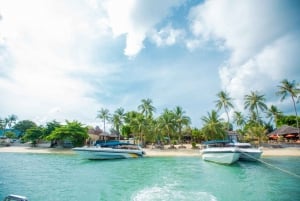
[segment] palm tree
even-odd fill
[[[234,108],[233,104],[231,103],[232,99],[230,98],[228,93],[225,91],[220,91],[217,95],[219,99],[219,100],[216,101],[216,105],[217,109],[218,112],[221,108],[225,108],[224,109],[227,116],[227,130],[229,130],[229,116],[228,111],[230,108]]]
[[[257,126],[253,126],[248,128],[247,133],[250,138],[252,138],[251,140],[253,140],[253,135],[254,136],[258,138],[258,141],[259,145],[261,144],[262,140],[266,137],[267,129],[266,130],[263,126],[259,125]]]
[[[242,113],[237,111],[234,111],[233,117],[233,121],[236,123],[237,127],[242,128],[240,127],[244,126],[246,122],[245,123],[245,119]]]
[[[277,120],[279,116],[283,114],[276,106],[272,105],[271,104],[270,109],[269,107],[266,113],[267,114],[267,118],[270,118],[270,121],[274,121],[275,126],[277,126]]]
[[[169,140],[171,139],[171,135],[175,130],[175,124],[174,113],[171,111],[167,109],[164,109],[163,113],[158,119],[158,123],[157,121],[158,127],[164,134],[167,134]]]
[[[104,130],[103,130],[105,134],[105,129],[106,121],[110,119],[110,114],[108,109],[102,108],[98,111],[98,114],[96,118],[98,118],[102,120],[103,120]]]
[[[4,129],[5,127],[5,120],[4,120],[0,118],[0,129]]]
[[[149,99],[143,99],[141,100],[142,104],[138,106],[138,110],[144,115],[147,117],[145,118],[151,118],[153,114],[156,110],[157,109],[153,106],[152,105],[152,100],[148,98]]]
[[[144,115],[140,114],[142,113],[131,113],[132,115],[130,121],[130,127],[132,130],[134,132],[138,134],[139,134],[139,143],[142,147],[143,145],[143,138],[147,128],[147,121]]]
[[[226,135],[226,133],[223,126],[221,117],[220,119],[218,115],[218,114],[215,110],[212,110],[210,114],[209,112],[207,116],[208,117],[204,116],[200,119],[204,122],[204,125],[202,129],[205,136],[207,140],[218,139],[224,139]]]
[[[262,112],[263,111],[267,109],[267,105],[263,102],[265,102],[265,98],[264,95],[260,95],[256,90],[255,92],[251,91],[250,95],[245,95],[244,98],[245,102],[244,103],[244,108],[247,109],[249,108],[251,113],[255,111],[256,115],[256,123],[259,123],[259,114],[258,110],[259,108]]]
[[[281,101],[282,101],[289,95],[291,96],[295,112],[296,116],[296,120],[298,131],[298,135],[300,139],[300,131],[298,119],[297,115],[297,111],[296,107],[295,98],[297,99],[297,96],[298,98],[298,102],[300,99],[298,96],[300,94],[300,88],[298,88],[299,84],[296,83],[294,79],[292,82],[290,82],[286,79],[285,79],[281,81],[281,85],[277,86],[279,89],[279,90],[276,94],[279,96],[281,96]]]
[[[18,118],[16,115],[12,114],[13,115],[9,115],[5,120],[6,124],[7,125],[9,129],[14,125],[12,124],[15,124]]]
[[[180,106],[176,106],[174,110],[174,115],[176,126],[178,129],[179,138],[179,142],[181,142],[182,129],[183,125],[188,126],[190,123],[191,122],[190,117],[183,115],[185,114],[185,110],[184,112],[183,110]]]
[[[124,110],[123,108],[118,108],[114,113],[111,120],[112,120],[112,122],[119,136],[120,139],[120,128],[122,125],[123,124],[125,115]]]

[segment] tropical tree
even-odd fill
[[[6,124],[5,119],[1,119],[0,117],[0,128],[3,132],[3,135],[5,130]]]
[[[267,118],[271,119],[270,120],[270,121],[274,121],[274,125],[277,126],[277,121],[279,116],[283,115],[284,114],[280,111],[279,110],[276,106],[272,105],[271,104],[270,108],[268,108],[266,112]]]
[[[203,116],[201,119],[204,123],[204,125],[202,129],[204,135],[207,140],[220,139],[224,139],[226,136],[226,132],[223,126],[222,120],[218,115],[218,113],[214,110],[212,110],[207,116]]]
[[[295,100],[298,97],[298,100],[300,100],[300,99],[298,96],[300,92],[299,83],[296,83],[295,80],[294,80],[290,82],[286,79],[285,79],[281,81],[281,85],[277,86],[279,89],[277,93],[275,93],[279,96],[281,96],[281,99],[279,100],[283,101],[289,94],[291,96],[295,112],[296,116],[297,127],[298,129],[298,134],[300,135],[300,131],[299,124],[297,116],[297,112]],[[300,138],[300,136],[298,137]]]
[[[46,123],[45,130],[45,135],[47,136],[51,134],[56,128],[61,127],[61,124],[55,120],[54,120],[50,122],[48,122]]]
[[[187,126],[189,125],[191,121],[190,117],[189,117],[185,115],[184,116],[185,112],[180,106],[176,106],[174,110],[175,126],[177,129],[178,130],[179,142],[181,142],[182,132],[182,128],[183,126]]]
[[[0,129],[4,129],[5,125],[5,120],[0,118]]]
[[[259,108],[261,111],[265,111],[267,109],[267,105],[263,102],[265,102],[265,98],[264,95],[260,95],[257,91],[250,91],[252,92],[248,95],[245,95],[244,98],[244,108],[246,109],[250,108],[249,109],[252,115],[254,111],[255,116],[251,115],[256,118],[255,119],[256,123],[259,124]]]
[[[103,130],[105,134],[105,132],[106,120],[107,122],[110,118],[110,114],[108,109],[102,108],[98,111],[97,119],[98,118],[102,120],[103,120],[103,125],[104,129]]]
[[[282,116],[278,116],[277,123],[278,127],[280,127],[284,125],[287,125],[295,127],[297,126],[296,116],[294,115],[290,115],[286,116],[284,115],[280,115]],[[297,117],[298,121],[300,121],[300,117],[299,116]]]
[[[164,109],[163,113],[158,117],[157,126],[163,134],[167,135],[168,137],[168,141],[169,143],[171,139],[171,135],[175,132],[175,123],[174,112],[171,111],[166,108],[167,109]]]
[[[17,137],[15,132],[10,131],[6,131],[8,132],[5,132],[5,135],[7,138],[14,139]]]
[[[54,140],[57,141],[62,141],[67,140],[71,142],[74,146],[83,146],[86,139],[89,137],[87,131],[88,133],[88,128],[79,122],[75,121],[69,122],[70,121],[66,121],[66,125],[63,125],[59,127],[56,127],[54,131],[52,131],[50,135],[45,138],[50,141]]]
[[[245,124],[246,123],[245,118],[242,113],[238,111],[234,111],[233,116],[233,120],[237,127],[237,128],[242,129],[242,128]]]
[[[61,124],[55,120],[54,120],[50,122],[47,122],[45,127],[44,130],[44,137],[46,140],[47,136],[48,136],[57,128],[61,127]],[[55,140],[51,140],[50,147],[54,147],[55,145]]]
[[[153,114],[156,110],[156,109],[152,104],[152,100],[148,98],[149,99],[143,99],[141,100],[142,104],[138,106],[138,110],[144,115],[147,117],[145,118],[152,118]]]
[[[135,139],[138,138],[139,140],[139,144],[143,145],[144,143],[144,139],[143,141],[144,136],[147,131],[147,122],[148,122],[144,115],[140,113],[136,112],[132,112],[128,114],[130,116],[129,123],[131,131],[133,131],[135,135]]]
[[[257,137],[259,146],[265,137],[266,137],[267,129],[260,125],[256,125],[258,126],[252,126],[247,129],[247,133],[246,133],[250,139],[251,140],[253,140],[253,137]]]
[[[216,102],[217,111],[221,110],[223,107],[227,116],[227,126],[228,124],[227,130],[229,130],[230,121],[229,119],[229,115],[228,113],[230,108],[234,108],[234,107],[231,101],[233,100],[229,97],[229,94],[225,91],[220,91],[217,95],[218,99],[219,98]]]
[[[5,117],[5,127],[8,127],[9,129],[12,128],[13,125],[15,125],[18,118],[16,115],[12,114],[13,115],[9,115],[6,119]]]
[[[24,120],[20,121],[13,126],[13,128],[21,132],[19,133],[22,135],[24,135],[26,131],[26,130],[34,127],[37,127],[36,123],[30,120]]]
[[[125,116],[125,113],[123,108],[118,108],[114,113],[111,119],[113,125],[119,136],[120,138],[120,128],[123,124]]]
[[[25,134],[22,138],[22,140],[27,141],[31,141],[32,145],[35,146],[37,145],[38,141],[42,139],[44,134],[44,130],[42,126],[34,126],[36,127],[32,127],[26,130]]]
[[[205,138],[203,134],[202,130],[201,130],[197,128],[193,128],[191,131],[191,135],[192,135],[193,142],[197,142],[205,140]]]

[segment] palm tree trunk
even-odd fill
[[[258,117],[259,113],[258,115],[258,109],[256,105],[256,113],[257,115],[256,120],[257,124],[259,124],[259,120],[258,122],[259,119],[259,115]]]
[[[296,116],[296,121],[298,132],[298,137],[300,140],[300,130],[298,121],[297,112],[295,101],[293,96],[292,95],[293,105],[294,103],[294,108]]]
[[[229,131],[229,126],[230,128],[229,123],[229,115],[227,109],[225,107],[225,111],[227,116],[227,121],[228,119],[227,124],[227,131]]]

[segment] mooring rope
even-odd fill
[[[258,161],[266,165],[278,170],[290,175],[295,177],[299,179],[300,179],[300,175],[297,174],[292,172],[276,166],[264,161],[260,159],[258,159],[243,151],[239,149],[238,150],[238,151],[253,159],[254,160]]]

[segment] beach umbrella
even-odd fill
[[[267,136],[270,138],[268,139],[273,139],[274,140],[278,139],[278,135],[274,134]]]
[[[296,136],[297,135],[291,134],[289,134],[283,137],[289,138],[292,138]]]

